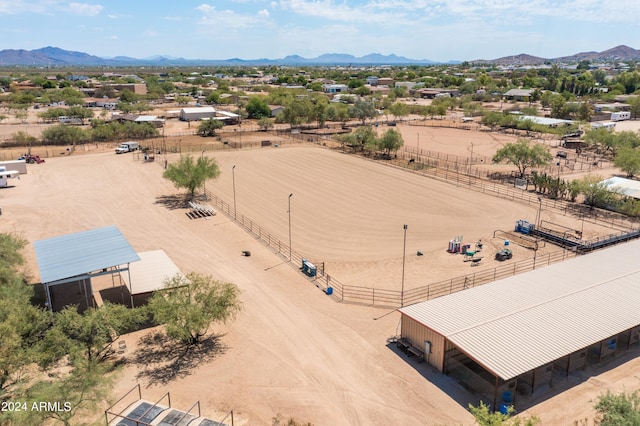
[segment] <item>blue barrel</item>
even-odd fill
[[[505,404],[500,404],[499,406],[499,410],[501,414],[507,415],[509,412],[509,405]]]
[[[505,240],[504,242],[504,246],[509,246],[510,243],[509,240]]]
[[[502,401],[506,403],[512,403],[513,399],[513,396],[511,391],[504,391],[502,394]]]
[[[332,295],[333,291],[333,288],[331,287],[327,287],[326,292],[327,295]]]

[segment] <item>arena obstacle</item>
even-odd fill
[[[189,206],[191,207],[192,211],[188,212],[187,215],[190,219],[194,219],[213,216],[217,213],[212,208],[206,205],[201,204],[193,202],[189,202]]]

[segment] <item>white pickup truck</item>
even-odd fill
[[[122,143],[119,147],[115,149],[116,154],[119,154],[138,150],[139,146],[138,142],[124,142],[126,143]]]

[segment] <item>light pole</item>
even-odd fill
[[[401,307],[405,306],[404,305],[404,285],[405,271],[406,249],[406,242],[407,224],[404,224],[403,227],[404,231],[403,250],[403,256],[402,273],[402,277],[401,298]]]
[[[235,169],[236,165],[233,165],[232,170],[233,195],[234,209],[234,220],[238,219],[237,218],[236,196],[235,183]]]
[[[469,164],[469,174],[471,174],[472,165],[473,155],[473,148],[474,146],[472,141],[471,143],[470,159]]]
[[[288,199],[288,211],[289,231],[289,260],[291,261],[292,256],[291,251],[292,253],[291,238],[291,198],[293,195],[293,193],[290,193]]]
[[[420,135],[421,134],[417,133],[417,152],[419,156],[420,153]]]
[[[535,226],[538,227],[539,225],[541,210],[542,204],[542,200],[540,196],[538,196],[539,206],[537,213],[536,218]]]

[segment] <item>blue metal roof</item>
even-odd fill
[[[48,283],[72,277],[115,266],[121,265],[140,260],[139,257],[123,235],[115,225],[88,231],[75,233],[33,242],[42,283]]]

